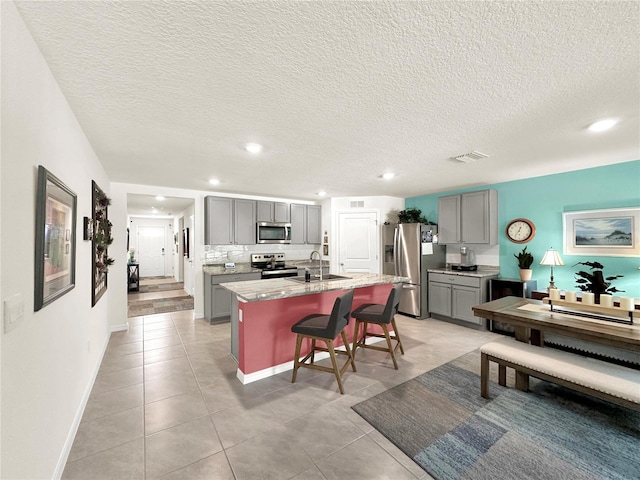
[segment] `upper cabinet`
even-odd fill
[[[209,245],[220,245],[241,244],[248,245],[256,243],[256,202],[252,200],[207,196],[205,200],[205,206],[204,213],[205,217],[204,244]]]
[[[498,243],[498,205],[497,190],[483,190],[455,195],[439,197],[438,202],[438,227],[439,243],[446,244],[465,243],[494,245]]]
[[[288,203],[282,202],[257,201],[257,221],[289,223],[291,221],[290,212],[290,207]]]
[[[290,208],[291,228],[291,244],[322,244],[321,223],[321,206],[317,205],[311,205],[291,204]]]

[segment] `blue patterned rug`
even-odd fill
[[[640,479],[640,413],[610,404],[550,383],[531,379],[531,392],[526,393],[515,390],[511,376],[505,389],[492,380],[490,387],[491,399],[480,398],[479,352],[475,351],[351,407],[360,415],[437,480],[454,479],[616,479]],[[497,380],[497,370],[491,378]]]

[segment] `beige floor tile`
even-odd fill
[[[194,419],[208,415],[208,411],[199,389],[187,393],[171,397],[151,403],[146,404],[145,409],[145,430],[147,435],[190,421]]]
[[[76,461],[67,463],[61,480],[144,480],[144,439],[140,438],[135,440]]]
[[[227,456],[235,474],[237,480],[254,480],[283,479],[290,478],[312,467],[313,461],[300,445],[291,444],[290,436],[284,427],[279,427],[270,430],[256,437],[250,439],[226,450]]]
[[[192,372],[187,373],[152,379],[144,383],[144,400],[146,404],[193,391],[198,389],[198,384]]]
[[[392,480],[414,480],[418,478],[375,442],[366,435],[357,440],[316,464],[327,480],[342,480],[347,478],[354,480],[387,479]]]
[[[181,343],[180,337],[176,334],[172,334],[174,335],[166,336],[149,340],[143,342],[145,352],[160,348],[164,348],[172,346],[180,345]]]
[[[326,480],[324,476],[315,465],[310,468],[302,472],[291,479],[292,480]]]
[[[130,355],[130,354],[142,352],[143,350],[143,341],[136,341],[138,342],[121,343],[119,344],[109,345],[106,350],[105,355],[112,356]]]
[[[183,345],[179,344],[173,346],[151,350],[144,352],[144,365],[148,365],[156,362],[165,361],[173,359],[182,357],[186,357],[186,353]]]
[[[98,394],[137,384],[142,383],[143,379],[143,367],[137,367],[105,374],[98,373],[92,390],[92,394]]]
[[[378,431],[373,428],[367,436],[378,444],[417,478],[430,478],[422,468]]]
[[[243,401],[240,405],[221,410],[211,415],[213,422],[221,440],[222,444],[225,449],[277,427],[281,425],[282,422],[276,418],[269,406],[264,404],[261,397],[251,400]]]
[[[80,459],[112,448],[142,437],[144,430],[144,419],[142,406],[133,409],[111,415],[87,422],[81,422],[72,448],[68,460],[72,462]]]
[[[233,473],[226,456],[224,452],[219,452],[185,467],[161,477],[161,480],[235,480]]]
[[[143,352],[126,355],[110,355],[106,354],[103,359],[99,372],[100,375],[103,375],[129,369],[143,366]]]
[[[137,384],[135,385],[114,390],[101,394],[92,394],[87,402],[81,422],[85,422],[135,408],[143,405],[143,384]]]
[[[221,444],[209,417],[197,419],[146,437],[146,480],[155,479],[222,451]]]
[[[159,378],[193,372],[188,358],[185,356],[152,363],[144,365],[144,372],[145,382],[157,378]]]

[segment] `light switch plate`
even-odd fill
[[[24,318],[24,300],[21,294],[15,294],[4,300],[4,333],[7,333],[15,328]]]

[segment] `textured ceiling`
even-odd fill
[[[640,3],[580,1],[549,2],[438,2],[284,1],[22,2],[15,3],[112,181],[214,191],[207,181],[212,176],[221,180],[215,191],[315,200],[317,191],[326,190],[329,196],[390,195],[404,197],[640,159]],[[587,133],[583,127],[604,116],[621,120],[614,130],[597,135]],[[491,157],[471,164],[461,164],[450,158],[476,149]],[[254,157],[240,148],[249,141],[264,144],[264,153]],[[378,177],[389,170],[398,176],[390,182]]]
[[[149,215],[166,216],[176,216],[194,204],[193,199],[189,199],[173,197],[164,197],[159,201],[155,195],[127,194],[127,210],[129,214],[134,216],[139,215],[145,216]]]

